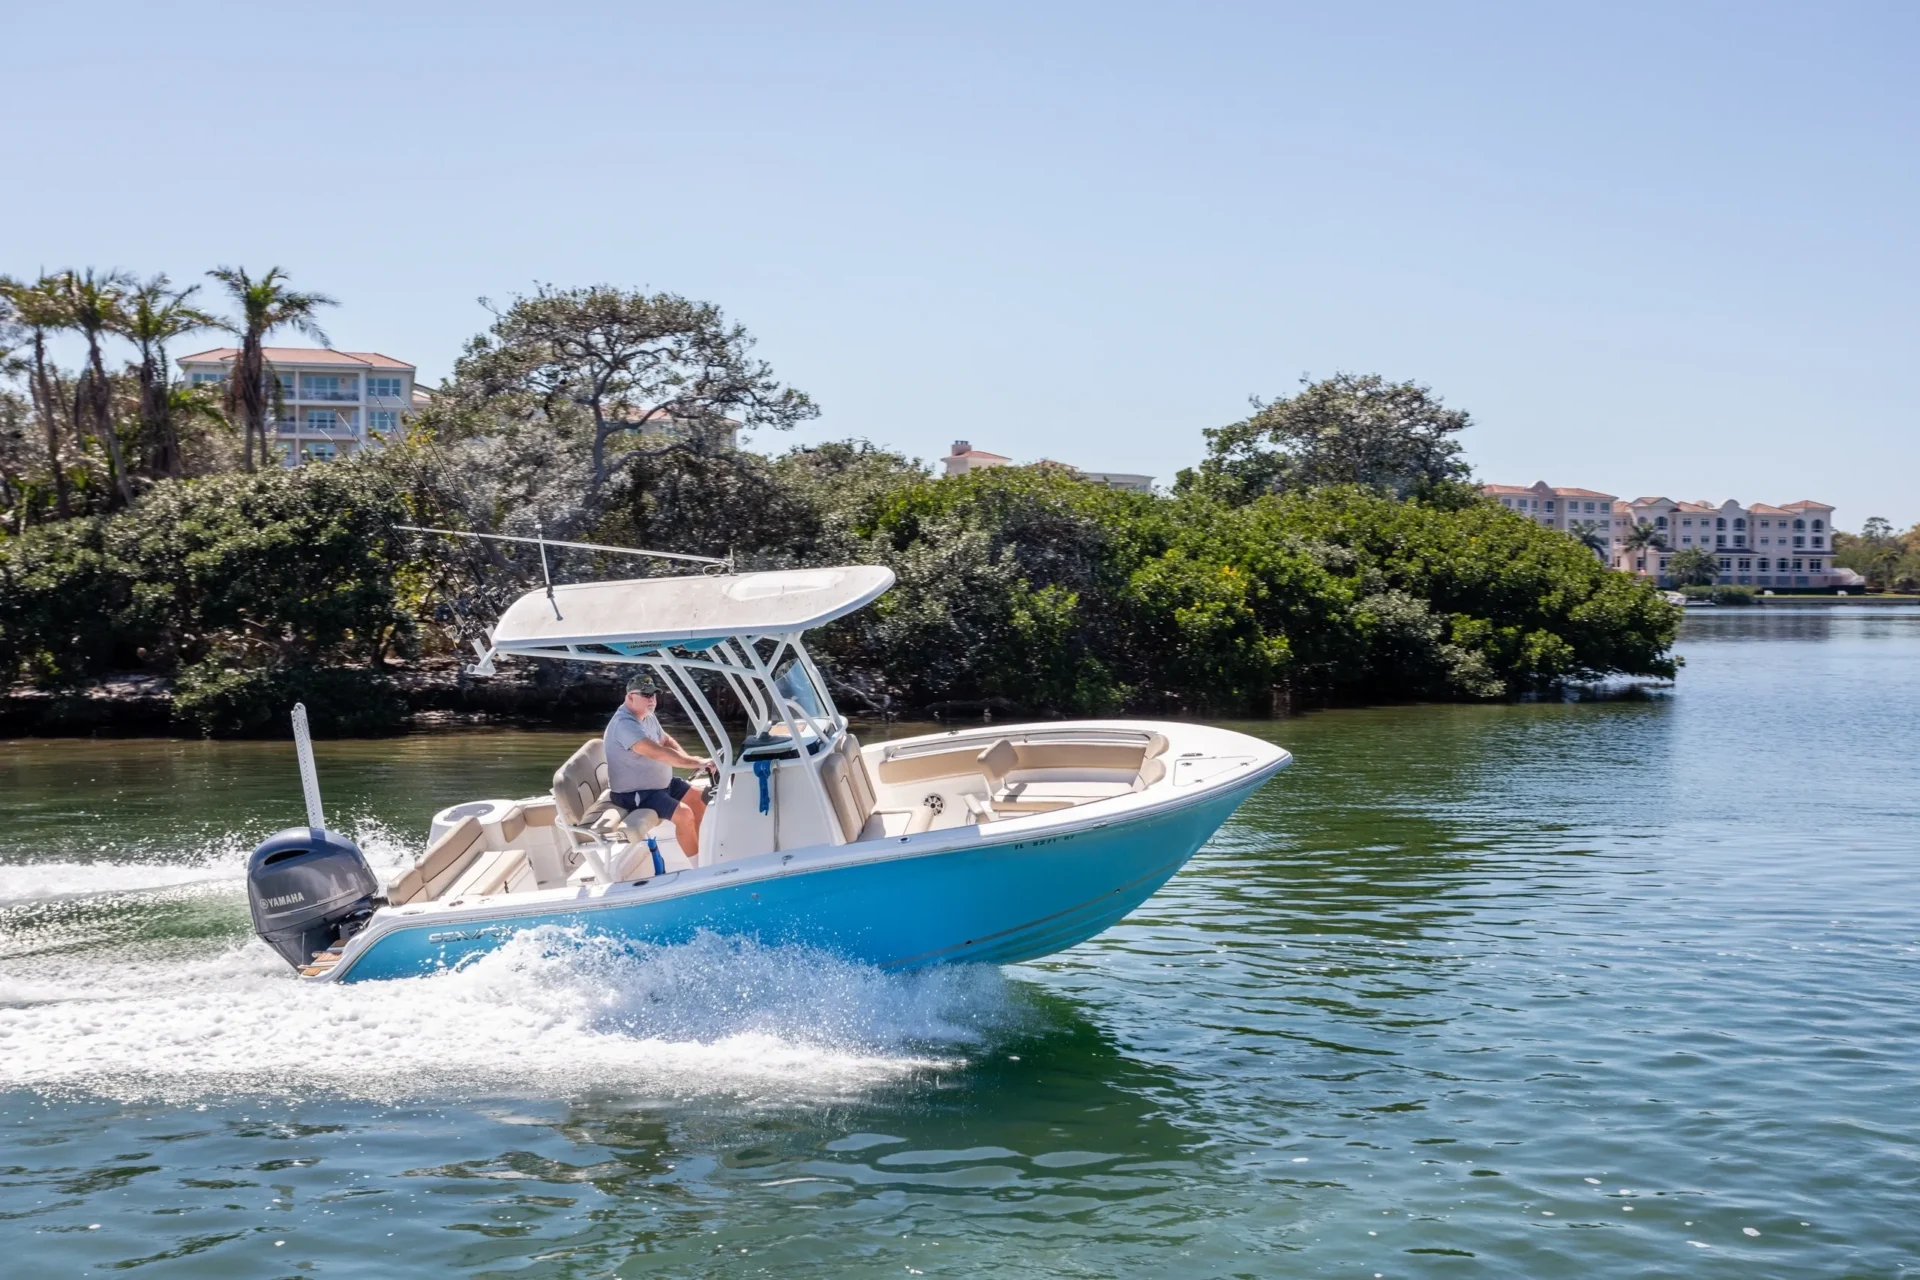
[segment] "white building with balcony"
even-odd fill
[[[271,420],[268,427],[268,444],[286,466],[328,460],[376,445],[400,432],[408,417],[425,403],[426,395],[415,384],[416,367],[376,352],[351,352],[320,348],[265,347],[263,353],[267,367]],[[218,348],[179,358],[177,362],[193,386],[224,383],[239,355],[238,348]]]
[[[1543,525],[1575,533],[1578,522],[1598,520],[1605,527],[1610,567],[1672,584],[1667,572],[1673,555],[1683,550],[1702,549],[1718,556],[1720,584],[1771,589],[1810,589],[1861,588],[1865,581],[1856,573],[1832,563],[1833,506],[1807,499],[1785,505],[1691,502],[1651,496],[1624,501],[1591,490],[1547,487],[1543,481],[1532,486],[1484,485],[1487,496]],[[1659,537],[1659,546],[1627,550],[1625,536],[1636,525],[1649,525]]]

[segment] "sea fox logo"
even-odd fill
[[[276,908],[304,901],[304,894],[300,892],[294,892],[285,895],[270,897],[265,900],[265,905],[270,908]]]

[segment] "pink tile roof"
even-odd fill
[[[946,455],[950,458],[986,459],[1006,462],[1012,460],[1005,456],[978,449],[970,449],[964,452]]]
[[[1748,509],[1750,513],[1764,515],[1787,515],[1792,513],[1789,509],[1758,503],[1754,503]]]
[[[1791,510],[1821,509],[1832,510],[1832,505],[1808,499],[1804,499],[1788,504],[1786,509]]]
[[[263,347],[263,355],[269,364],[302,365],[348,365],[358,367],[412,371],[414,366],[376,352],[351,352],[322,348]],[[182,357],[176,362],[183,367],[191,363],[226,363],[238,358],[239,348],[222,347]]]
[[[1490,494],[1523,494],[1535,492],[1530,487],[1496,484],[1486,484],[1481,486],[1483,491]]]
[[[1586,489],[1578,488],[1561,487],[1553,490],[1555,494],[1568,497],[1591,498],[1601,498],[1612,499],[1614,495]]]

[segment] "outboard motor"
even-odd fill
[[[356,844],[324,829],[297,827],[283,830],[259,845],[250,856],[247,875],[251,914],[257,934],[297,968],[310,964],[316,952],[327,950],[363,927],[377,905],[380,883]]]
[[[292,720],[309,825],[282,830],[258,846],[249,857],[247,874],[251,916],[258,935],[298,969],[310,964],[316,952],[324,951],[356,934],[381,904],[380,883],[357,845],[325,827],[304,704],[295,704]]]

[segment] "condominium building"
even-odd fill
[[[1865,585],[1859,573],[1836,566],[1832,561],[1833,506],[1809,499],[1783,505],[1691,502],[1651,496],[1625,500],[1584,489],[1556,489],[1539,482],[1533,486],[1485,485],[1482,490],[1501,504],[1543,524],[1578,534],[1581,521],[1601,520],[1608,550],[1603,557],[1615,569],[1657,578],[1664,585],[1672,585],[1667,572],[1673,554],[1690,548],[1713,552],[1719,559],[1719,583],[1767,588],[1806,589],[1856,588]],[[1634,525],[1649,525],[1660,538],[1657,546],[1628,550],[1624,541]]]
[[[942,459],[945,476],[965,475],[972,471],[1012,465],[1012,458],[973,448],[967,440],[954,441],[951,453]],[[1062,467],[1083,481],[1111,488],[1140,492],[1152,492],[1153,476],[1143,474],[1085,470],[1048,459],[1043,459],[1033,465]]]
[[[425,404],[426,394],[415,386],[416,367],[378,353],[312,348],[267,347],[262,350],[267,365],[271,420],[268,425],[268,445],[287,466],[332,459],[375,445],[398,432],[410,414]],[[240,351],[235,348],[218,348],[180,358],[177,363],[194,386],[225,382]]]

